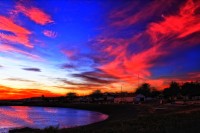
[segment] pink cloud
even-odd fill
[[[44,30],[43,33],[45,36],[52,38],[56,38],[57,37],[57,33],[53,31],[49,30]]]
[[[63,53],[69,58],[73,58],[76,52],[74,51],[68,50],[64,49],[66,50],[62,50],[62,54]]]
[[[0,30],[8,31],[13,33],[15,35],[9,35],[4,33],[0,33],[0,39],[2,40],[6,40],[12,42],[21,44],[27,47],[31,48],[34,46],[30,43],[29,39],[29,35],[32,33],[30,31],[23,27],[16,24],[10,19],[6,17],[2,16],[0,16]]]
[[[27,8],[20,4],[18,4],[17,3],[16,8],[17,11],[22,13],[36,23],[41,25],[45,25],[49,23],[52,23],[53,21],[50,15],[49,15],[40,9],[35,7],[33,7]]]
[[[23,51],[12,46],[4,44],[1,44],[0,47],[0,52],[7,52],[14,53],[12,52],[17,53],[18,53],[26,56],[33,59],[41,61],[43,59],[37,55],[32,54],[28,52]]]

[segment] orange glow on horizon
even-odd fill
[[[62,96],[61,94],[51,93],[53,92],[43,90],[35,89],[20,89],[12,88],[4,86],[0,86],[0,98],[1,100],[20,99],[35,97],[41,97],[43,95],[47,97],[53,97]]]

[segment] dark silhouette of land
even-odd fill
[[[143,103],[141,104],[150,103],[158,103],[162,104],[171,103],[178,104],[176,103],[183,104],[200,103],[200,82],[197,81],[193,82],[187,82],[180,84],[178,82],[174,82],[172,81],[169,86],[169,87],[164,89],[160,91],[153,87],[148,83],[144,83],[139,86],[134,93],[126,92],[119,92],[115,93],[111,92],[106,92],[102,93],[99,89],[94,91],[90,94],[85,96],[78,96],[76,93],[72,92],[67,93],[66,96],[56,97],[46,97],[43,95],[40,97],[35,97],[17,100],[4,100],[0,101],[0,105],[20,105],[36,103],[40,103],[45,106],[45,104],[55,103],[86,104],[92,103],[101,104],[123,103],[131,103],[138,104]]]
[[[37,106],[60,107],[82,109],[96,111],[109,115],[108,119],[102,122],[97,123],[85,126],[65,129],[59,129],[59,127],[48,127],[42,130],[40,129],[32,129],[30,128],[16,129],[9,132],[16,133],[16,132],[21,133],[43,132],[76,133],[132,133],[130,132],[139,133],[173,133],[171,132],[184,133],[199,132],[200,130],[200,89],[200,83],[197,81],[193,82],[187,82],[180,84],[176,82],[171,82],[168,88],[161,91],[157,90],[147,83],[143,83],[142,85],[138,87],[135,93],[122,92],[118,93],[103,93],[99,90],[94,91],[94,92],[87,96],[77,96],[77,94],[72,92],[63,97],[54,97],[52,98],[43,96],[39,97],[12,101],[1,101],[1,105],[9,105],[32,106]]]

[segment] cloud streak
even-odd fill
[[[70,59],[73,59],[75,57],[76,51],[64,49],[60,51]]]
[[[35,72],[40,72],[42,71],[38,68],[22,68],[23,70]]]
[[[119,10],[115,10],[115,11],[111,13],[110,18],[113,19],[119,19],[111,24],[113,26],[124,27],[122,28],[133,25],[142,21],[145,21],[150,19],[154,16],[163,12],[165,8],[166,9],[173,4],[174,4],[174,1],[172,0],[164,1],[166,0],[159,0],[161,1],[156,0],[151,2],[147,4],[145,4],[147,5],[141,8],[143,9],[138,9],[138,12],[134,11],[135,7],[137,10],[137,5],[139,5],[135,2],[133,2],[126,7],[123,7],[125,8]],[[139,6],[140,7],[143,5]]]
[[[86,87],[87,88],[89,86],[94,86],[92,87],[96,86],[100,86],[98,84],[85,82],[84,82],[70,81],[66,79],[61,79],[59,80],[65,84],[70,85],[76,87]]]
[[[44,35],[50,38],[56,38],[57,37],[57,33],[53,31],[49,30],[44,30],[43,33]]]
[[[116,82],[116,77],[115,79],[112,75],[111,77],[110,75],[105,73],[105,72],[98,70],[96,71],[85,72],[78,74],[72,74],[73,77],[77,77],[80,78],[85,81],[90,83],[103,84],[109,84],[115,82]]]
[[[73,69],[77,68],[75,65],[67,63],[63,64],[62,64],[60,68],[63,69]]]
[[[28,82],[36,82],[34,81],[20,78],[8,78],[4,80],[15,81]]]
[[[14,47],[6,44],[1,44],[0,47],[0,52],[5,52],[14,53],[12,52],[17,53],[18,53],[26,56],[32,59],[40,61],[42,60],[40,56],[33,54],[27,52]]]

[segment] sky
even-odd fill
[[[123,91],[134,92],[139,85],[145,82],[149,83],[158,90],[161,90],[169,85],[170,81],[182,82],[200,80],[200,0],[137,0],[129,1],[119,0],[50,0],[1,0],[0,5],[0,99],[15,99],[33,97],[44,95],[47,96],[59,96],[64,95],[69,92],[74,92],[80,95],[86,95],[98,89],[104,92],[120,92],[122,87]]]

